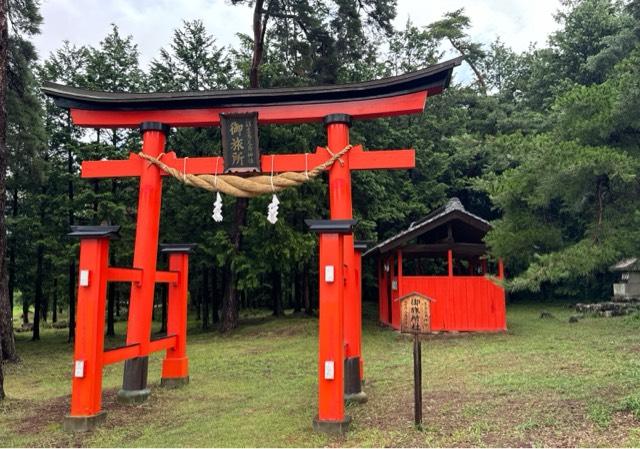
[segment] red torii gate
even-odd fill
[[[118,398],[128,402],[142,401],[150,394],[146,384],[149,352],[167,349],[162,375],[162,384],[175,385],[188,382],[188,359],[186,353],[186,312],[189,244],[164,246],[161,251],[169,254],[169,271],[159,271],[156,266],[163,171],[132,152],[128,160],[83,161],[82,178],[140,177],[133,268],[108,267],[108,242],[118,231],[112,227],[74,227],[72,234],[81,238],[77,316],[71,410],[64,427],[75,432],[89,430],[105,417],[101,407],[102,371],[105,364],[126,360],[123,386]],[[162,162],[186,174],[220,174],[224,172],[224,159],[219,157],[178,158],[174,152],[164,153],[168,128],[218,126],[223,113],[257,112],[259,124],[325,122],[328,145],[308,154],[262,155],[260,162],[261,172],[305,171],[329,160],[330,152],[337,153],[348,145],[351,120],[417,113],[423,110],[428,95],[438,94],[448,86],[452,71],[462,61],[458,58],[414,73],[386,79],[346,85],[303,88],[253,89],[235,91],[135,94],[94,92],[48,83],[43,89],[59,106],[69,109],[74,125],[95,128],[141,127],[142,152],[155,158],[163,154]],[[367,400],[361,389],[363,370],[361,352],[360,299],[360,258],[354,251],[350,172],[354,170],[411,168],[415,166],[414,150],[364,151],[361,146],[355,146],[329,169],[330,220],[309,221],[310,229],[320,234],[319,408],[313,428],[330,432],[346,430],[349,420],[344,413],[345,375],[349,380],[349,395],[356,400]],[[131,291],[126,346],[104,352],[103,337],[106,287],[108,282],[131,282]],[[170,283],[167,338],[150,340],[154,288],[157,281]]]

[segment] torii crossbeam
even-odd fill
[[[184,256],[190,247],[163,251],[171,253],[170,271],[158,271],[156,266],[163,171],[134,153],[125,160],[83,161],[82,178],[140,177],[133,269],[107,267],[109,232],[81,233],[80,277],[71,409],[64,425],[71,430],[87,430],[103,418],[100,399],[103,365],[126,359],[124,381],[118,397],[127,401],[145,400],[149,393],[146,382],[148,353],[166,348],[167,354],[163,367],[163,383],[174,385],[188,381],[188,360],[186,354],[186,302],[188,259]],[[440,93],[448,86],[453,68],[462,61],[458,58],[414,73],[375,81],[337,86],[204,92],[137,94],[94,92],[48,83],[43,90],[61,107],[69,109],[74,125],[95,128],[140,127],[142,134],[142,152],[151,157],[162,156],[162,162],[186,174],[220,174],[224,172],[224,159],[216,157],[179,158],[174,152],[164,153],[168,127],[219,126],[222,113],[257,112],[260,124],[324,122],[327,134],[327,145],[310,153],[261,155],[260,166],[262,172],[306,171],[321,164],[348,145],[351,120],[418,113],[422,111],[428,96]],[[351,170],[405,169],[415,167],[415,155],[412,149],[366,151],[358,144],[329,169],[330,220],[311,222],[311,229],[320,234],[320,303],[318,372],[319,398],[318,414],[314,420],[314,429],[325,431],[345,430],[349,421],[344,412],[345,388],[349,399],[367,400],[362,390],[360,258],[354,250],[351,191]],[[107,281],[132,282],[126,345],[115,352],[103,352],[102,332],[104,325],[103,303]],[[174,333],[160,341],[152,341],[150,336],[154,289],[157,282],[169,282],[173,286],[168,318]]]

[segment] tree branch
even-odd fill
[[[451,37],[447,37],[448,40],[453,47],[463,56],[465,60],[469,65],[474,73],[484,93],[486,93],[487,89],[485,81],[483,76],[479,70],[475,65],[469,58],[467,54],[463,51],[461,47],[455,43],[455,42]]]

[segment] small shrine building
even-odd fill
[[[400,329],[400,303],[396,300],[412,292],[420,293],[432,299],[430,331],[481,331],[490,332],[506,330],[505,290],[492,280],[490,274],[499,279],[504,279],[504,268],[501,260],[494,264],[487,255],[487,248],[482,239],[491,228],[489,222],[467,211],[457,198],[451,198],[447,204],[435,210],[420,220],[412,223],[407,229],[373,247],[363,256],[376,256],[378,261],[379,321],[396,329]]]

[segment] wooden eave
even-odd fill
[[[46,82],[42,90],[45,94],[54,99],[56,106],[69,109],[121,111],[160,110],[173,110],[224,107],[257,107],[279,105],[297,105],[347,102],[398,96],[426,90],[430,96],[440,93],[449,85],[454,67],[459,66],[463,59],[459,57],[412,73],[365,82],[337,85],[280,88],[174,92],[136,93],[120,93],[95,91]]]

